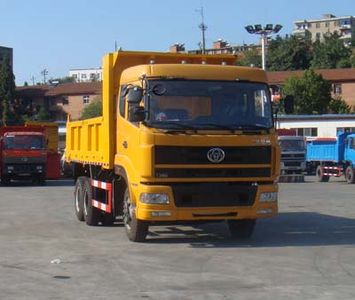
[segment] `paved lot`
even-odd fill
[[[250,241],[241,243],[230,240],[225,224],[211,224],[195,227],[174,226],[153,227],[148,241],[143,244],[132,243],[128,241],[121,225],[110,227],[89,227],[77,221],[72,208],[73,189],[71,181],[52,181],[45,187],[20,186],[0,187],[0,299],[216,299],[355,299],[355,185],[349,185],[340,180],[317,184],[311,176],[305,183],[280,185],[280,215],[273,219],[263,220],[258,223],[255,235]]]

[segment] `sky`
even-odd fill
[[[167,51],[170,45],[177,43],[184,43],[187,50],[197,49],[201,38],[201,33],[198,26],[201,22],[201,16],[198,10],[203,6],[206,27],[206,48],[212,47],[212,42],[221,38],[233,45],[240,45],[244,43],[258,43],[258,36],[248,34],[243,27],[249,24],[266,24],[270,23],[283,25],[281,36],[292,33],[293,21],[298,20],[319,18],[324,14],[330,13],[339,16],[355,15],[355,0],[299,0],[295,1],[279,0],[254,1],[236,0],[144,0],[127,1],[115,0],[63,0],[59,1],[41,0],[22,1],[18,0],[0,0],[0,46],[11,47],[14,52],[14,73],[18,87],[26,81],[31,85],[33,76],[38,83],[43,80],[41,70],[48,69],[48,78],[66,77],[71,69],[100,67],[103,54],[114,51],[116,41],[118,46],[125,50],[154,51]]]

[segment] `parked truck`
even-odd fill
[[[17,180],[30,179],[34,182],[41,184],[44,184],[46,177],[47,154],[44,128],[39,126],[5,126],[0,128],[0,174],[3,185],[8,185],[11,180]]]
[[[341,133],[335,138],[318,138],[307,143],[307,169],[315,172],[319,182],[328,182],[331,177],[339,177],[344,175],[348,183],[351,184],[355,182],[354,170],[355,166],[355,133]]]
[[[289,129],[277,129],[278,135],[278,140],[280,145],[281,151],[281,165],[280,169],[281,175],[302,175],[306,169],[306,144],[304,136],[297,136],[295,130]]]
[[[145,241],[149,226],[185,222],[227,221],[231,235],[238,238],[248,238],[253,232],[257,218],[276,216],[278,209],[277,200],[280,153],[276,132],[274,128],[269,89],[265,72],[259,69],[234,66],[236,57],[231,55],[194,55],[178,53],[131,52],[120,51],[103,56],[103,86],[102,95],[103,113],[101,117],[79,121],[67,121],[66,160],[72,164],[75,181],[74,205],[77,218],[89,225],[112,224],[121,215],[129,240],[137,242]]]

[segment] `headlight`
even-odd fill
[[[169,199],[168,195],[164,194],[154,193],[142,193],[140,196],[140,202],[148,204],[167,204],[169,203]]]
[[[265,193],[261,193],[260,196],[259,201],[262,202],[276,202],[278,197],[278,193],[276,192],[263,192]]]
[[[38,170],[42,170],[43,167],[41,165],[37,165],[39,166],[36,166],[37,171]]]

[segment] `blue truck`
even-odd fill
[[[306,158],[308,171],[315,171],[317,177],[319,182],[328,182],[330,177],[339,177],[344,175],[347,182],[351,184],[355,182],[355,133],[341,133],[335,138],[319,138],[307,143],[307,153]]]

